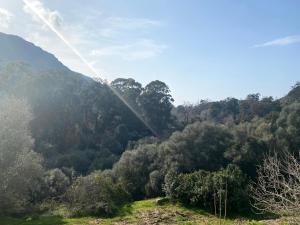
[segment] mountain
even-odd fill
[[[32,135],[35,141],[35,150],[43,155],[47,167],[70,167],[81,173],[85,173],[92,170],[110,168],[125,149],[128,141],[136,140],[150,133],[141,122],[116,96],[108,85],[96,81],[88,77],[70,70],[60,62],[51,54],[17,36],[0,33],[0,83],[0,95],[17,97],[27,101],[33,113],[33,119],[31,123]]]
[[[21,62],[30,64],[33,68],[40,69],[68,70],[68,68],[64,65],[53,55],[49,53],[29,42],[25,40],[18,36],[2,33],[0,31],[0,65],[6,64],[10,62]]]

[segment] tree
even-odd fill
[[[260,94],[258,93],[254,94],[249,94],[246,98],[246,99],[240,102],[240,120],[245,121],[249,121],[254,118],[255,114],[255,110],[257,107],[259,103]]]
[[[111,214],[116,213],[117,209],[122,206],[125,202],[129,200],[129,197],[127,193],[121,185],[115,182],[110,174],[99,171],[96,171],[85,177],[79,177],[68,190],[66,194],[67,199],[69,208],[73,215],[107,215]]]
[[[145,126],[137,116],[136,114],[141,114],[141,108],[138,104],[138,99],[141,94],[143,89],[142,85],[131,78],[126,79],[124,78],[118,78],[111,82],[111,86],[121,97],[124,101],[117,99],[117,103],[116,106],[117,110],[122,118],[122,121],[127,127],[130,132],[127,140],[130,139],[134,139],[137,137],[141,137],[143,133],[150,133]],[[135,111],[135,113],[132,112]]]
[[[182,105],[180,105],[174,110],[175,116],[176,116],[178,121],[180,122],[185,126],[192,122],[193,116],[193,112],[194,106],[190,103],[186,102]]]
[[[156,191],[160,192],[161,187],[160,189],[159,185],[153,189],[151,189],[151,183],[157,184],[156,180],[158,175],[152,172],[156,169],[155,165],[155,161],[157,157],[157,143],[147,144],[138,145],[135,149],[125,151],[119,161],[114,165],[113,170],[114,175],[116,176],[118,180],[132,196],[135,199],[140,199],[146,196],[146,194],[151,194]],[[154,190],[158,188],[160,190]]]
[[[115,89],[133,108],[137,109],[137,99],[141,93],[142,91],[142,85],[131,78],[126,79],[124,78],[118,78],[111,82],[111,87]]]
[[[162,134],[164,130],[168,128],[171,122],[171,110],[173,106],[172,104],[174,100],[171,95],[169,87],[164,83],[160,81],[156,80],[149,83],[143,90],[141,94],[138,99],[138,103],[141,108],[143,116],[148,123],[158,134]]]
[[[0,106],[0,177],[0,212],[4,214],[13,213],[21,213],[25,211],[29,211],[34,203],[33,194],[38,186],[43,173],[43,169],[41,163],[41,158],[37,153],[33,152],[33,140],[30,135],[29,127],[29,123],[32,117],[29,108],[25,102],[11,97],[5,97],[1,99]]]
[[[257,181],[251,185],[251,194],[254,201],[253,203],[253,207],[261,212],[269,212],[280,215],[299,215],[300,211],[300,164],[298,160],[290,153],[286,151],[280,154],[275,153],[273,156],[270,155],[265,158],[263,163],[258,169],[257,174]]]
[[[299,81],[294,84],[296,85],[293,85],[291,90],[285,97],[281,99],[281,102],[286,105],[289,104],[293,103],[294,102],[299,102],[300,100],[300,83]]]
[[[264,119],[254,119],[250,122],[244,122],[237,125],[231,127],[231,131],[234,137],[233,143],[226,151],[224,155],[226,159],[230,160],[230,162],[240,166],[243,172],[253,178],[256,176],[256,167],[262,160],[264,156],[270,148],[269,142],[273,141],[273,136],[271,132],[271,126],[269,122]]]
[[[70,178],[63,173],[62,170],[56,168],[48,171],[47,170],[45,174],[43,177],[43,182],[45,186],[43,187],[45,194],[46,197],[59,197],[64,194],[69,186],[70,186],[71,182]]]
[[[179,172],[189,172],[200,169],[211,171],[213,170],[217,170],[226,165],[226,161],[224,157],[224,152],[231,144],[233,138],[230,132],[223,126],[213,124],[205,122],[204,123],[196,122],[189,125],[181,132],[174,132],[169,139],[162,143],[159,148],[159,159],[164,171],[172,169]]]
[[[294,152],[298,152],[300,149],[300,103],[295,102],[283,108],[276,122],[278,127],[276,131],[276,135],[283,148],[284,147],[290,151]]]

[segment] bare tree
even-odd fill
[[[184,106],[183,104],[184,110],[184,122],[185,124],[189,124],[190,123],[192,119],[193,109],[194,106],[190,103],[188,102],[184,102]]]
[[[263,164],[258,169],[257,181],[250,186],[250,189],[252,193],[252,197],[254,201],[253,205],[255,209],[259,210],[261,212],[269,212],[274,213],[280,215],[295,215],[300,213],[300,164],[298,160],[290,152],[284,152],[273,156],[267,156],[264,160]]]

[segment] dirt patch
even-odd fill
[[[97,225],[101,224],[102,219],[96,219],[94,220],[89,222],[88,224],[91,225]]]
[[[164,210],[160,209],[155,209],[157,210],[141,212],[138,217],[138,225],[161,225],[176,224],[178,220],[179,221],[190,220],[190,215],[177,211],[173,210],[169,210],[165,209]]]
[[[282,224],[291,225],[298,225],[300,224],[300,220],[299,218],[287,217],[283,219],[264,220],[260,221],[261,222],[264,224],[269,225],[284,225]]]
[[[137,222],[128,221],[127,222],[125,218],[124,221],[113,222],[112,224],[117,225],[166,225],[170,225],[177,224],[178,221],[191,221],[192,217],[192,215],[174,210],[168,209],[157,209],[153,210],[149,210],[137,212],[136,217],[135,215],[136,221]]]

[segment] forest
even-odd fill
[[[296,83],[287,95],[278,99],[262,96],[258,93],[250,94],[243,99],[229,98],[219,101],[202,100],[194,104],[174,105],[171,91],[166,83],[158,80],[153,81],[144,86],[132,78],[118,78],[108,84],[67,70],[39,70],[22,63],[12,63],[1,67],[0,78],[0,216],[17,217],[55,211],[58,207],[66,209],[68,217],[89,216],[110,217],[116,215],[124,205],[135,201],[160,197],[160,205],[165,202],[177,203],[201,209],[211,214],[225,218],[232,215],[246,215],[259,213],[265,215],[290,216],[299,215],[300,203],[300,166],[299,161],[300,139],[300,82]]]

